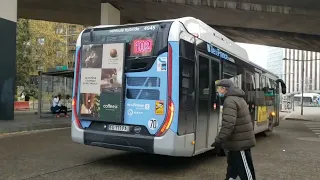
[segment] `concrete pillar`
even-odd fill
[[[0,0],[0,61],[0,120],[14,120],[14,103],[15,89],[16,67],[16,33],[17,11],[17,0]]]
[[[120,25],[120,11],[109,3],[101,3],[101,15],[100,24],[103,25]]]

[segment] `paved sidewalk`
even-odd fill
[[[285,116],[285,120],[290,120],[307,121],[319,121],[320,123],[320,108],[318,107],[304,107],[304,112],[302,116],[301,113],[301,109],[298,105],[298,107],[295,107],[295,110],[289,113]]]
[[[14,111],[14,115],[17,116],[34,115],[37,115],[38,113],[38,111],[36,110],[27,110],[25,111]]]
[[[31,110],[26,110],[14,111],[15,116],[19,116],[24,115],[22,116],[27,115],[36,115],[38,114],[38,110],[36,109],[29,109]],[[52,113],[48,110],[49,111],[42,111],[43,114],[50,114]]]
[[[37,115],[30,113],[31,114],[17,115],[16,115],[14,120],[0,120],[0,134],[3,133],[11,133],[24,131],[39,130],[46,129],[59,128],[70,127],[71,125],[71,119],[62,117],[58,118],[54,117],[39,118]]]

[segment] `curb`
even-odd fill
[[[27,131],[41,130],[48,129],[62,128],[71,127],[71,124],[69,123],[62,123],[60,124],[50,124],[42,125],[38,125],[23,127],[8,128],[4,129],[0,129],[0,134],[13,133]]]
[[[44,129],[37,130],[27,131],[12,132],[10,133],[1,133],[0,135],[0,139],[6,137],[11,136],[9,137],[23,135],[33,134],[41,132],[48,132],[53,131],[66,129],[70,129],[70,127],[63,127],[65,128],[60,128]]]
[[[287,110],[282,110],[279,112],[290,113],[292,112]]]
[[[15,112],[14,115],[14,116],[18,116],[31,115],[36,115],[39,113],[37,112],[31,112],[25,111],[27,112],[20,111],[19,112]]]
[[[305,121],[316,122],[320,122],[319,120],[312,120],[308,119],[296,118],[285,118],[285,120],[292,121]]]

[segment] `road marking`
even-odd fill
[[[6,133],[0,133],[0,138],[10,137],[14,136],[25,135],[34,134],[44,132],[54,131],[66,129],[70,129],[70,127],[66,127],[62,128],[58,128],[44,129],[39,130],[23,131],[18,132]]]
[[[319,127],[319,124],[306,124],[306,126],[311,127]]]
[[[319,137],[320,137],[320,122],[315,122],[317,123],[314,122],[312,123],[304,123],[306,127],[312,131],[313,133]]]
[[[316,130],[320,130],[320,127],[309,127],[309,129]]]

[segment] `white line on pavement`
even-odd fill
[[[44,129],[38,130],[24,131],[16,132],[8,133],[4,133],[0,134],[0,138],[2,138],[10,136],[10,137],[15,136],[23,135],[34,134],[44,132],[54,131],[59,130],[68,129],[71,127],[65,127],[63,128],[58,128]]]

